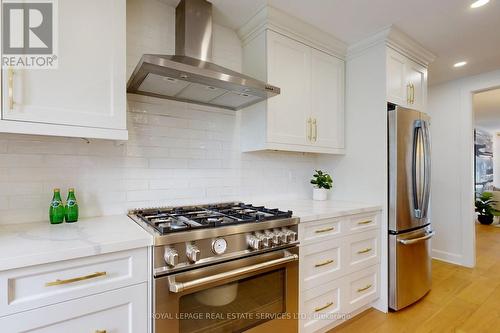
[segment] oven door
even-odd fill
[[[189,271],[155,278],[155,309],[153,314],[155,333],[231,332],[298,332],[298,247],[294,247],[196,269]]]

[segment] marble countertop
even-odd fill
[[[65,223],[57,225],[51,225],[47,222],[42,222],[22,224],[16,224],[0,226],[0,271],[22,267],[71,259],[131,249],[149,246],[153,244],[153,237],[133,221],[126,215],[109,216],[83,219],[75,223]]]
[[[322,219],[369,212],[378,211],[382,209],[382,206],[370,204],[342,201],[331,200],[323,201],[316,201],[305,199],[291,199],[287,200],[267,200],[259,201],[255,204],[264,205],[269,208],[278,208],[282,210],[289,210],[293,211],[293,216],[299,217],[301,223]]]

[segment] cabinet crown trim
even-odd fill
[[[282,34],[319,50],[330,54],[344,60],[347,50],[347,44],[330,34],[310,24],[305,22],[298,18],[289,15],[271,6],[265,6],[258,12],[245,24],[236,31],[244,45],[265,30],[269,29]]]
[[[349,46],[347,52],[347,59],[352,59],[363,53],[368,49],[377,45],[384,44],[401,53],[416,62],[426,67],[436,59],[436,55],[428,50],[418,42],[400,30],[396,27],[391,25],[378,32],[370,37]]]

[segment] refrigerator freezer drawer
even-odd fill
[[[411,232],[395,235],[389,235],[389,307],[394,310],[399,310],[415,302],[424,296],[431,289],[431,267],[430,240],[433,234],[429,226]]]

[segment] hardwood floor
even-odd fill
[[[486,226],[476,224],[476,240],[477,256],[476,267],[472,269],[462,267],[435,260],[433,260],[433,283],[432,290],[419,302],[399,312],[385,314],[373,309],[368,310],[353,319],[330,331],[331,332],[353,333],[386,332],[500,332],[500,227]]]

